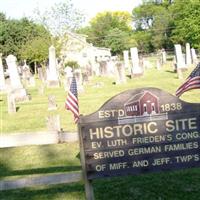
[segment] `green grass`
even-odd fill
[[[130,176],[101,179],[93,181],[94,191],[96,200],[185,200],[196,200],[200,199],[200,171],[197,167],[196,169],[190,169],[161,173],[144,174],[139,176]],[[31,146],[15,148],[8,148],[0,149],[0,179],[14,179],[25,175],[29,175],[76,171],[81,169],[80,162],[77,156],[79,152],[79,148],[78,143],[72,143],[68,144],[49,145],[39,146]],[[64,102],[66,97],[66,93],[62,87],[55,89],[45,89],[44,95],[39,95],[37,88],[27,88],[32,97],[31,101],[17,104],[18,110],[16,114],[10,115],[7,112],[6,94],[1,94],[0,99],[1,119],[1,132],[8,134],[15,132],[30,132],[46,130],[46,116],[53,114],[59,114],[61,119],[61,127],[66,131],[77,131],[73,121],[72,114],[64,109]],[[114,85],[115,78],[110,78],[94,77],[88,84],[84,86],[85,92],[79,95],[80,112],[84,115],[94,112],[101,107],[103,103],[115,95],[125,90],[144,87],[154,87],[162,89],[174,95],[176,90],[184,80],[179,80],[176,74],[172,72],[170,65],[167,65],[159,71],[154,68],[146,70],[145,74],[142,78],[127,79],[127,83],[122,85]],[[54,186],[47,186],[5,191],[0,192],[0,200],[78,200],[85,199],[84,188],[83,182],[71,184],[62,184]],[[188,102],[200,103],[200,94],[199,90],[194,90],[184,94],[181,99]],[[58,111],[47,111],[48,94],[55,95],[58,107]],[[96,89],[95,83],[103,83],[102,87]],[[183,74],[185,79],[192,69],[190,69]],[[41,83],[37,79],[38,87]]]

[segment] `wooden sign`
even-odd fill
[[[98,178],[144,173],[196,167],[200,167],[200,103],[187,103],[174,96],[159,89],[153,88],[143,88],[141,89],[131,90],[123,92],[107,101],[98,111],[89,115],[81,117],[79,123],[79,131],[81,146],[83,150],[81,154],[85,172],[86,179],[91,180]]]

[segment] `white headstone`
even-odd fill
[[[14,89],[18,89],[23,88],[20,78],[19,74],[17,69],[16,58],[14,55],[10,55],[6,58],[6,62],[8,66],[8,68],[10,79],[11,88]]]
[[[16,102],[19,101],[25,101],[29,100],[30,96],[28,96],[26,91],[23,87],[17,68],[16,59],[16,57],[12,55],[10,55],[6,58],[6,62],[8,66],[8,68],[10,79],[10,87],[9,92],[12,92],[14,96]]]
[[[130,66],[129,61],[129,51],[128,50],[124,50],[123,53],[124,62],[126,70],[127,68],[128,70]]]
[[[156,66],[157,70],[160,70],[161,68],[161,63],[159,57],[156,61]]]
[[[47,127],[48,131],[59,131],[57,132],[61,131],[60,116],[61,115],[56,114],[58,115],[49,115],[47,118]]]
[[[162,64],[165,64],[167,60],[166,59],[166,53],[165,49],[162,49],[161,54],[162,52]]]
[[[50,46],[49,49],[49,64],[47,72],[48,76],[47,75],[48,86],[54,87],[58,87],[59,85],[58,73],[56,67],[56,63],[57,63],[56,59],[56,55],[55,48],[54,46]]]
[[[84,92],[83,83],[83,78],[82,74],[81,69],[75,69],[74,72],[75,77],[77,84],[77,88],[78,92]]]
[[[188,43],[186,43],[186,59],[185,63],[186,61],[186,66],[190,66],[192,63],[191,52],[190,48],[190,44]]]
[[[132,74],[133,76],[142,75],[143,73],[142,67],[139,65],[139,62],[138,51],[136,47],[132,48],[131,49],[131,53],[132,67]]]
[[[116,61],[115,68],[116,66],[116,84],[119,84],[126,83],[125,69],[123,64],[121,63],[123,62]]]
[[[57,110],[57,106],[56,102],[55,97],[54,95],[49,95],[48,98],[48,108],[49,112],[51,110]]]
[[[176,44],[174,45],[175,47],[176,60],[177,70],[181,69],[185,69],[186,68],[182,52],[181,45],[180,44]]]
[[[72,68],[70,66],[66,66],[64,70],[64,76],[65,74],[64,79],[64,87],[65,91],[69,90],[71,82],[73,75]]]
[[[16,113],[16,107],[15,100],[15,96],[12,92],[8,92],[7,97],[8,112],[9,114]]]
[[[5,90],[6,88],[5,80],[3,68],[2,59],[2,55],[0,52],[0,90]]]
[[[191,49],[192,63],[195,64],[199,63],[198,62],[198,61],[195,49],[193,48],[191,48]]]

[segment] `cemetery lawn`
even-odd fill
[[[94,192],[96,200],[195,200],[200,199],[200,170],[196,168],[177,171],[146,174],[138,176],[129,176],[101,179],[93,181]],[[75,143],[37,146],[29,146],[14,148],[8,148],[0,149],[0,179],[13,179],[27,175],[33,175],[53,173],[71,172],[80,171],[81,169],[79,158],[79,145],[76,141]],[[1,122],[1,133],[8,134],[21,132],[26,133],[46,130],[46,117],[49,115],[59,114],[63,130],[69,132],[76,132],[77,129],[73,122],[72,114],[64,109],[64,104],[66,97],[63,87],[55,89],[45,89],[43,96],[37,92],[41,84],[37,78],[37,87],[33,88],[27,88],[32,98],[30,102],[17,103],[18,112],[10,116],[7,112],[6,94],[1,94],[0,98]],[[159,71],[153,68],[146,70],[145,75],[140,78],[128,79],[127,84],[117,85],[113,84],[115,78],[110,78],[96,77],[92,78],[88,84],[84,86],[85,92],[79,95],[80,113],[86,115],[96,111],[101,107],[103,103],[119,93],[129,89],[148,87],[154,87],[159,88],[171,94],[175,94],[176,89],[181,85],[192,69],[184,72],[184,80],[179,80],[168,64]],[[83,182],[70,184],[63,184],[52,186],[35,187],[29,188],[5,191],[0,191],[0,200],[80,200],[85,199],[84,186]],[[199,89],[187,92],[180,98],[186,102],[200,103],[200,94]],[[58,108],[57,111],[48,111],[48,95],[55,95]]]

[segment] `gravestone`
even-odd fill
[[[102,61],[99,62],[100,68],[100,75],[102,76],[106,76],[107,74],[107,61],[102,60]]]
[[[43,84],[41,84],[38,89],[38,94],[43,95],[44,95],[45,87],[45,85]]]
[[[75,69],[74,72],[75,80],[76,78],[77,88],[78,92],[84,92],[83,83],[83,79],[81,69]]]
[[[153,67],[150,61],[143,57],[141,60],[141,63],[139,59],[139,65],[142,66],[143,69],[146,70],[144,69],[149,69]]]
[[[131,73],[131,71],[129,59],[129,51],[128,50],[124,50],[123,52],[123,56],[125,67],[126,70],[127,68],[130,75]]]
[[[191,54],[190,45],[189,43],[186,43],[186,58],[185,62],[187,67],[191,66],[192,62]]]
[[[191,49],[192,63],[196,65],[198,62],[198,61],[195,49],[193,48],[191,48]]]
[[[131,49],[131,56],[132,64],[132,68],[131,72],[132,72],[131,74],[133,77],[138,76],[142,76],[143,74],[143,70],[141,66],[139,64],[139,60],[138,51],[136,47],[132,48]]]
[[[35,87],[35,78],[32,74],[29,79],[28,86],[31,87]]]
[[[66,66],[64,70],[64,87],[65,91],[69,90],[71,82],[73,75],[72,68],[70,66]]]
[[[126,83],[125,69],[123,63],[119,61],[116,61],[115,65],[116,71],[116,84],[119,84]]]
[[[2,55],[0,52],[0,91],[4,91],[6,89],[6,85],[5,80],[3,67],[2,60]]]
[[[161,63],[162,65],[166,63],[167,59],[166,58],[166,53],[165,49],[162,49],[161,52],[161,59],[162,57],[161,61],[163,61]]]
[[[26,60],[24,60],[24,65],[22,67],[22,76],[25,81],[28,82],[31,75],[30,69],[28,65],[26,64]]]
[[[156,66],[157,70],[160,70],[161,68],[161,62],[160,58],[157,58],[156,62]]]
[[[12,89],[18,89],[23,88],[20,78],[17,68],[16,60],[17,62],[17,60],[15,56],[13,55],[9,55],[6,59],[6,61],[8,68],[10,78],[10,82]]]
[[[108,76],[113,77],[115,74],[115,63],[111,58],[108,62],[107,60],[107,70]]]
[[[186,70],[187,69],[185,65],[185,61],[183,57],[181,46],[180,44],[176,44],[173,46],[175,46],[176,64],[178,76],[179,79],[182,79],[183,78],[182,71]]]
[[[9,114],[16,113],[16,109],[15,96],[12,92],[8,92],[7,95],[7,100],[8,112]]]
[[[59,82],[58,73],[56,67],[56,62],[57,64],[56,57],[55,48],[54,46],[50,46],[49,51],[49,63],[47,71],[47,86],[50,87],[58,87],[60,86]]]
[[[15,95],[15,101],[25,101],[29,100],[29,96],[27,94],[26,90],[24,89],[20,79],[20,77],[18,73],[16,61],[16,57],[12,55],[9,55],[6,59],[6,64],[7,62],[9,72],[10,80],[10,88],[11,92]]]
[[[49,111],[53,110],[57,110],[57,106],[56,102],[55,97],[54,95],[49,95],[48,98],[48,109]]]
[[[45,81],[44,74],[42,67],[39,67],[38,70],[38,77],[43,83]]]
[[[47,130],[50,131],[57,131],[57,132],[61,131],[60,119],[60,115],[49,115],[47,118]]]

